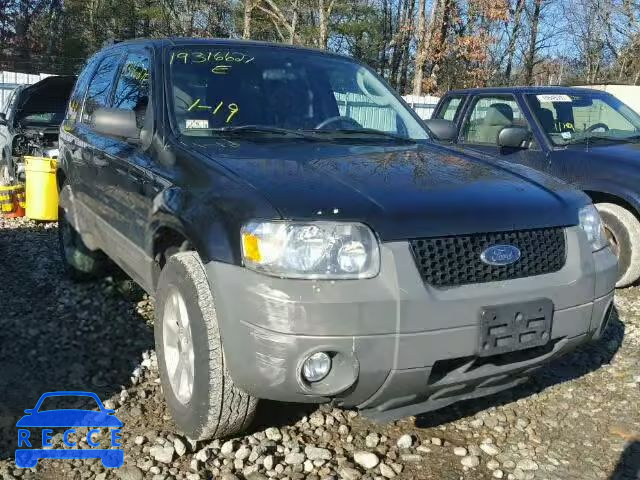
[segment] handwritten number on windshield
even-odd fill
[[[207,110],[211,111],[212,115],[217,115],[224,105],[224,101],[220,101],[215,108],[214,107],[201,104],[201,99],[197,98],[187,109],[187,111],[202,110]],[[230,103],[226,105],[229,113],[224,123],[230,123],[233,118],[239,111],[239,106],[235,103]]]
[[[229,63],[242,63],[247,64],[253,62],[255,58],[244,53],[238,52],[222,52],[218,51],[201,52],[195,51],[193,52],[184,51],[180,52],[172,52],[170,60],[170,64],[191,64],[214,63],[220,63],[224,62]]]

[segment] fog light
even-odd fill
[[[302,374],[305,380],[311,383],[320,381],[327,376],[331,368],[331,359],[327,353],[323,352],[317,352],[308,357],[304,362],[302,368]]]

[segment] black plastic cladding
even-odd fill
[[[424,282],[435,287],[446,287],[527,277],[559,271],[564,266],[566,259],[565,236],[563,228],[544,228],[546,229],[524,230],[512,232],[487,233],[433,238],[415,239],[410,242],[416,263]],[[484,263],[479,256],[488,246],[506,244],[516,246],[521,252],[521,258],[513,264],[503,266],[494,266]]]

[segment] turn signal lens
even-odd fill
[[[259,246],[259,240],[257,236],[247,233],[243,233],[242,238],[243,252],[246,258],[254,262],[260,262],[261,258]]]

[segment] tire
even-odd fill
[[[66,219],[64,209],[60,208],[58,218],[58,236],[61,259],[65,274],[74,281],[88,281],[103,277],[107,275],[109,262],[107,257],[103,252],[90,250],[84,243],[80,235]]]
[[[616,284],[617,288],[629,286],[640,278],[640,223],[633,213],[618,205],[609,203],[599,203],[595,205],[599,211],[614,251],[618,257],[619,269],[619,278]]]
[[[165,398],[176,424],[191,438],[197,440],[226,437],[246,430],[252,421],[258,400],[236,387],[226,367],[222,342],[218,324],[214,300],[202,262],[196,252],[182,252],[169,257],[161,273],[156,296],[155,338],[159,370]],[[190,390],[185,379],[190,379],[192,385]]]

